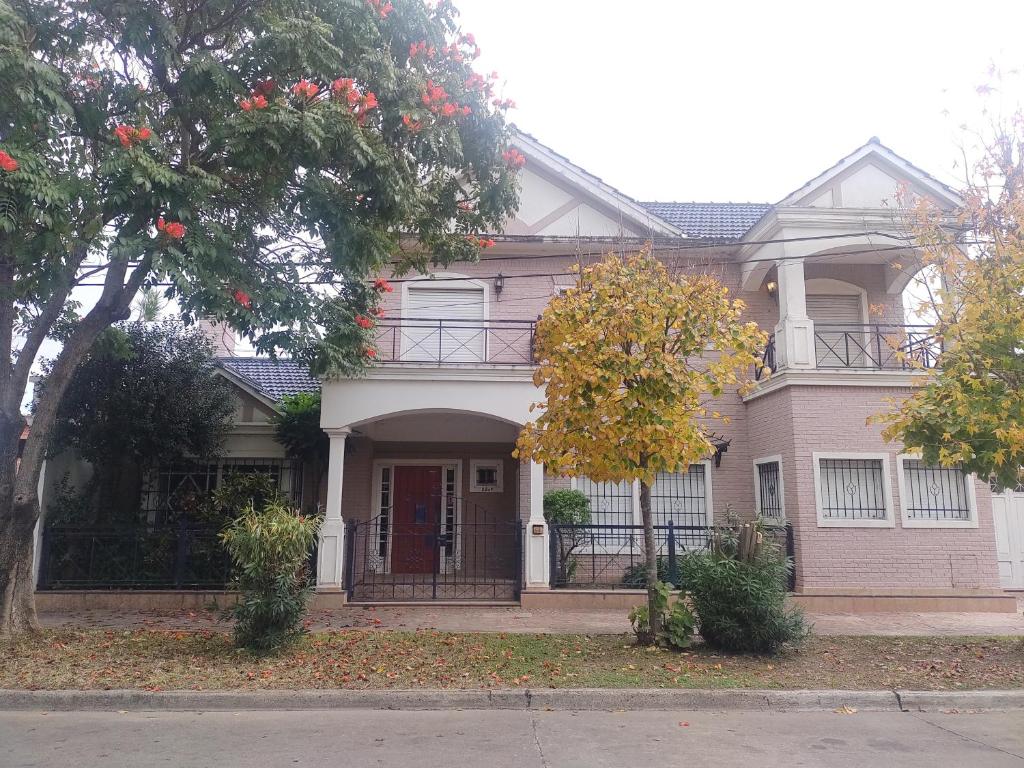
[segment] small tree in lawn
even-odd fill
[[[740,321],[744,303],[730,298],[727,289],[709,274],[673,275],[646,250],[624,258],[613,255],[583,269],[577,286],[551,301],[538,323],[536,347],[539,364],[533,382],[546,390],[538,419],[521,433],[517,452],[545,464],[552,472],[615,482],[639,480],[645,547],[650,628],[648,636],[656,640],[660,637],[659,583],[657,577],[657,552],[651,507],[651,485],[658,473],[681,470],[713,452],[707,420],[721,417],[708,403],[734,387],[743,390],[752,385],[744,374],[752,369],[767,337],[755,324]]]
[[[918,270],[917,294],[924,297],[918,310],[934,319],[934,334],[945,341],[938,367],[924,372],[928,379],[910,397],[894,403],[891,411],[871,418],[886,425],[882,435],[920,453],[926,463],[960,467],[1007,489],[1024,481],[1024,292],[1024,112],[1019,111],[981,142],[982,157],[962,193],[964,204],[951,223],[950,216],[921,198],[909,210],[908,228],[916,240],[920,262],[906,267]],[[913,362],[913,349],[907,358]]]
[[[458,28],[452,3],[420,0],[264,0],[257,2],[171,0],[0,0],[0,400],[0,636],[37,628],[31,580],[33,532],[38,516],[38,480],[60,401],[76,369],[105,328],[128,317],[139,289],[157,286],[190,320],[205,314],[227,322],[262,352],[289,351],[318,373],[357,372],[374,353],[372,320],[384,282],[372,287],[365,278],[385,265],[397,270],[476,257],[489,242],[478,233],[497,230],[516,206],[516,173],[524,158],[509,146],[505,112],[511,103],[497,95],[495,78],[475,72],[476,41]],[[21,407],[34,361],[44,340],[58,337],[62,343],[35,408],[31,432],[19,454],[25,420]],[[80,318],[70,296],[82,285],[96,285]]]

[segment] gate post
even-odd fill
[[[551,572],[550,567],[549,529],[543,513],[544,473],[544,465],[531,461],[529,465],[529,516],[525,547],[525,589],[550,589]]]

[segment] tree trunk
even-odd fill
[[[640,481],[640,502],[644,532],[644,542],[647,572],[647,590],[650,634],[649,643],[656,643],[661,631],[661,615],[657,588],[658,582],[657,556],[658,546],[655,536],[651,503],[651,488],[646,482]]]
[[[0,413],[0,637],[39,630],[34,607],[32,569],[33,564],[35,516],[27,514],[23,504],[16,502],[15,491],[19,462],[19,444],[25,421],[19,410],[12,413]]]

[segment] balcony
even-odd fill
[[[932,326],[920,325],[867,324],[861,325],[814,323],[815,367],[820,370],[854,370],[907,371],[936,368],[943,349],[943,340],[933,332]],[[759,380],[764,376],[765,369],[777,370],[776,337],[772,333],[762,355],[761,364],[755,368],[755,378]]]
[[[386,364],[432,365],[440,367],[455,366],[494,365],[498,366],[529,365],[534,364],[534,343],[537,322],[524,320],[465,320],[454,318],[398,318],[378,321],[375,342],[379,362]]]

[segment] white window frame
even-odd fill
[[[897,456],[897,478],[900,497],[901,515],[901,525],[905,528],[978,528],[977,500],[976,495],[976,475],[962,472],[966,485],[966,496],[969,516],[967,520],[948,520],[911,518],[908,503],[910,496],[904,469],[904,460],[922,460],[920,453],[905,453]]]
[[[890,454],[881,452],[812,452],[812,461],[816,503],[817,527],[862,528],[895,528],[895,519],[891,486]],[[820,463],[821,459],[854,460],[881,460],[882,470],[882,488],[886,514],[885,519],[871,519],[867,518],[853,519],[824,517]]]
[[[714,526],[712,475],[712,461],[708,459],[695,462],[691,464],[704,466],[704,480],[708,530]],[[640,484],[638,480],[634,480],[631,484],[632,497],[630,509],[631,524],[635,526],[642,526],[643,522],[640,504]],[[620,550],[612,546],[598,545],[578,548],[577,552],[601,554],[615,554]],[[570,477],[570,487],[574,490],[579,490],[577,477]]]
[[[785,496],[782,455],[778,454],[753,459],[754,475],[755,510],[758,516],[767,520],[777,520],[782,521],[786,520]],[[776,463],[778,467],[778,483],[779,505],[780,515],[776,516],[765,516],[762,511],[761,487],[759,469],[759,465]]]
[[[391,572],[392,541],[391,534],[393,522],[394,498],[394,471],[396,466],[440,466],[442,470],[442,495],[444,491],[443,474],[446,468],[455,468],[455,479],[456,499],[460,498],[462,487],[462,462],[458,459],[433,458],[427,459],[383,458],[373,460],[369,511],[370,515],[368,523],[380,515],[379,505],[382,480],[382,469],[387,466],[391,472],[391,489],[387,546],[387,554],[377,569],[371,562],[370,567],[373,572],[387,574]],[[455,526],[457,534],[452,558],[442,558],[442,569],[447,570],[452,564],[456,568],[461,566],[462,534],[461,518],[462,514],[461,504],[455,503]],[[445,507],[445,499],[442,497],[442,514]],[[449,559],[454,563],[445,563]]]
[[[470,459],[470,492],[475,493],[498,493],[503,492],[504,488],[503,478],[504,460],[500,459]],[[478,468],[496,468],[496,483],[492,485],[481,485],[477,483],[477,472]]]

